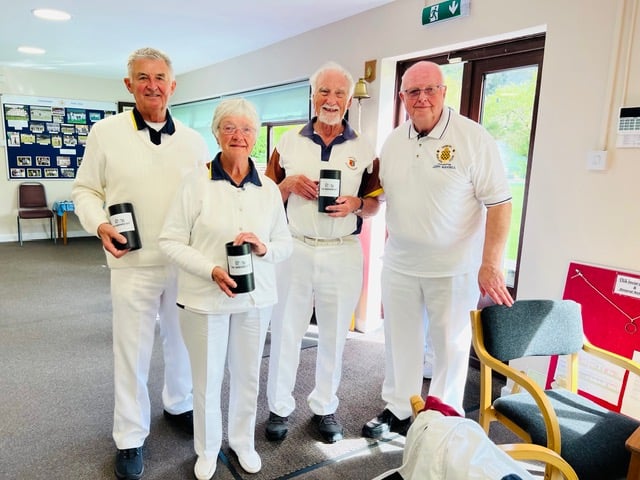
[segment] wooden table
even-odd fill
[[[627,480],[640,480],[640,426],[628,439],[625,444],[627,449],[631,452],[631,458],[628,473]]]
[[[74,212],[74,203],[68,199],[64,201],[60,201],[54,202],[53,206],[53,210],[56,216],[58,238],[63,240],[63,244],[67,246],[67,212]]]

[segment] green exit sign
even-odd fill
[[[467,16],[469,13],[469,4],[470,0],[447,0],[445,1],[424,7],[422,13],[422,25],[429,25],[446,20],[463,16]]]

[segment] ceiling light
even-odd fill
[[[44,54],[45,50],[41,48],[37,47],[25,46],[19,46],[17,50],[21,53],[38,55],[40,54]]]
[[[33,9],[32,11],[33,15],[39,18],[47,20],[58,21],[66,21],[70,19],[71,15],[66,12],[60,10],[50,9]]]

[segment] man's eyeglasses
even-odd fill
[[[224,125],[219,127],[219,129],[223,134],[228,135],[232,135],[237,132],[240,132],[244,137],[249,136],[255,134],[255,129],[251,127],[237,127],[234,125],[227,124],[229,125]]]
[[[437,94],[440,89],[446,87],[443,85],[435,85],[433,86],[426,87],[422,89],[420,88],[413,88],[404,90],[403,93],[408,97],[412,99],[417,99],[422,92],[428,97],[432,97]]]

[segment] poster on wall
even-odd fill
[[[581,305],[584,333],[591,343],[622,356],[638,360],[640,356],[640,279],[640,273],[603,266],[576,262],[571,262],[567,272],[563,298],[574,300]],[[623,369],[590,355],[581,353],[579,360],[580,378],[578,384],[579,393],[609,409],[640,419],[640,378],[634,375],[630,375]],[[566,361],[561,358],[551,359],[547,380],[547,389],[553,380],[566,371]]]
[[[50,180],[60,179],[65,180],[73,180],[82,161],[86,140],[91,126],[101,119],[116,114],[116,102],[102,102],[55,98],[7,95],[1,95],[0,99],[6,142],[7,171],[9,180],[45,179]]]

